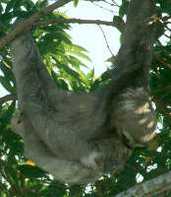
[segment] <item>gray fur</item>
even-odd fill
[[[11,46],[14,60],[13,63],[13,72],[15,76],[17,84],[17,90],[19,106],[19,111],[23,114],[14,116],[12,123],[14,130],[22,136],[25,144],[25,155],[35,161],[38,165],[54,175],[59,181],[66,182],[73,184],[78,183],[86,183],[93,182],[105,173],[122,169],[132,150],[125,146],[121,135],[125,135],[134,147],[138,143],[143,143],[149,140],[146,136],[153,133],[154,128],[146,129],[146,124],[141,123],[142,129],[140,126],[141,118],[137,118],[135,111],[144,103],[148,103],[149,101],[144,88],[142,91],[142,102],[139,101],[140,94],[140,90],[130,90],[125,93],[117,95],[117,98],[113,99],[111,109],[109,109],[111,114],[110,119],[107,119],[106,102],[106,97],[101,98],[97,93],[77,93],[69,92],[58,89],[53,81],[50,77],[42,61],[39,53],[32,38],[31,33],[26,33],[13,41]],[[142,109],[142,112],[150,122],[154,119],[154,114],[150,109],[146,115]],[[108,129],[105,125],[109,125]]]

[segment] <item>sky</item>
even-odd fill
[[[98,75],[105,71],[107,66],[110,64],[104,61],[108,58],[112,56],[109,50],[105,41],[105,39],[102,32],[98,26],[97,25],[73,24],[70,32],[69,32],[74,42],[75,43],[80,45],[87,49],[89,53],[89,57],[90,57],[92,61],[89,66],[95,68],[95,72],[97,76]],[[114,14],[116,14],[116,11],[108,10],[106,10],[95,5],[90,2],[82,1],[80,1],[77,7],[73,7],[73,3],[66,4],[68,5],[63,8],[59,10],[65,11],[68,16],[71,17],[85,19],[98,19],[108,21],[112,21]],[[116,28],[107,26],[100,26],[102,27],[111,50],[114,55],[118,52],[120,45],[119,40],[120,34]],[[100,5],[103,6],[102,2]]]
[[[74,24],[72,25],[71,26],[71,30],[68,32],[71,36],[74,43],[79,45],[83,47],[88,50],[88,54],[91,59],[91,61],[87,66],[90,68],[94,68],[96,76],[98,76],[106,70],[107,66],[111,65],[104,60],[107,60],[110,56],[111,58],[111,53],[110,53],[106,43],[102,32],[98,26],[96,25]],[[112,21],[114,14],[116,14],[116,7],[112,12],[111,7],[108,8],[109,10],[98,7],[100,6],[95,5],[90,2],[83,1],[79,1],[78,6],[74,7],[72,2],[68,4],[60,9],[59,10],[66,13],[67,16],[76,18],[87,19],[98,19],[108,21]],[[109,46],[113,54],[115,54],[118,52],[120,45],[119,41],[120,33],[118,32],[116,28],[107,26],[100,26],[102,27],[106,37]],[[2,87],[0,84],[0,97],[4,96],[4,95],[8,94]],[[99,5],[106,7],[106,4],[100,3]],[[33,0],[36,1],[38,0]]]

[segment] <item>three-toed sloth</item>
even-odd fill
[[[58,180],[72,184],[93,182],[105,173],[121,169],[124,165],[130,154],[133,147],[144,144],[153,138],[155,126],[155,116],[151,106],[151,102],[147,90],[142,86],[135,86],[127,85],[122,88],[112,96],[106,96],[106,90],[90,93],[76,93],[59,89],[48,73],[30,32],[28,32],[14,40],[11,45],[13,57],[13,72],[16,79],[19,111],[12,120],[12,124],[14,131],[22,136],[25,144],[25,152],[26,156],[35,161],[37,165],[49,172]]]

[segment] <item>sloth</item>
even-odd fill
[[[112,99],[110,109],[110,116],[107,116],[106,97],[102,97],[99,93],[75,93],[58,89],[53,81],[50,77],[42,61],[30,32],[15,39],[12,44],[13,61],[13,72],[16,77],[19,111],[12,120],[12,126],[14,131],[22,136],[25,144],[25,153],[27,157],[33,160],[36,164],[52,174],[58,181],[67,182],[71,184],[80,183],[88,183],[96,180],[105,173],[108,173],[114,170],[122,169],[131,152],[131,148],[138,145],[142,145],[152,139],[154,135],[155,123],[155,115],[152,109],[148,94],[143,87],[132,88],[130,87],[125,89],[117,95],[115,99]]]
[[[111,84],[100,90],[88,93],[77,93],[69,91],[65,91],[57,87],[48,72],[32,36],[31,32],[27,32],[13,40],[11,44],[11,50],[13,57],[13,66],[12,70],[16,80],[18,103],[18,111],[13,117],[11,122],[13,130],[23,138],[26,157],[33,160],[37,165],[53,175],[58,180],[64,183],[75,184],[83,184],[92,183],[106,173],[117,172],[121,170],[129,157],[134,147],[143,146],[151,140],[155,135],[155,125],[156,127],[155,115],[148,91],[141,79],[145,76],[142,74],[140,66],[136,68],[141,72],[137,75],[137,69],[130,69],[129,72],[122,71],[122,67]]]

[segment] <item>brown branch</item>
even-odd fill
[[[0,105],[1,105],[7,102],[12,100],[16,100],[17,99],[15,95],[9,94],[11,95],[7,95],[5,96],[0,98]]]
[[[171,191],[171,171],[169,172],[164,174],[150,180],[143,183],[137,185],[129,189],[128,190],[118,194],[116,197],[121,197],[125,196],[130,197],[135,196],[142,197],[159,196],[163,196],[169,191]]]
[[[11,42],[14,38],[22,33],[31,29],[32,27],[41,17],[42,16],[46,15],[58,8],[66,4],[72,0],[57,0],[56,2],[44,8],[38,12],[34,14],[29,18],[24,21],[20,22],[13,31],[10,32],[4,37],[0,40],[0,48],[3,48],[7,43]]]
[[[47,26],[50,24],[70,23],[85,24],[91,24],[102,25],[113,26],[117,28],[117,24],[115,24],[111,21],[94,20],[88,19],[79,19],[75,18],[65,19],[53,19],[45,21],[39,21],[41,17],[42,16],[47,14],[51,12],[55,9],[71,1],[72,0],[58,0],[58,1],[51,5],[47,7],[36,13],[29,18],[19,23],[16,27],[12,32],[7,33],[7,35],[1,39],[0,40],[0,48],[2,48],[20,34],[29,30],[34,26]]]
[[[55,24],[66,23],[70,23],[85,24],[92,24],[101,25],[114,26],[114,23],[111,21],[94,20],[88,19],[80,19],[74,18],[66,19],[62,18],[64,19],[52,19],[50,20],[37,22],[35,25],[46,26],[48,26],[50,24]]]

